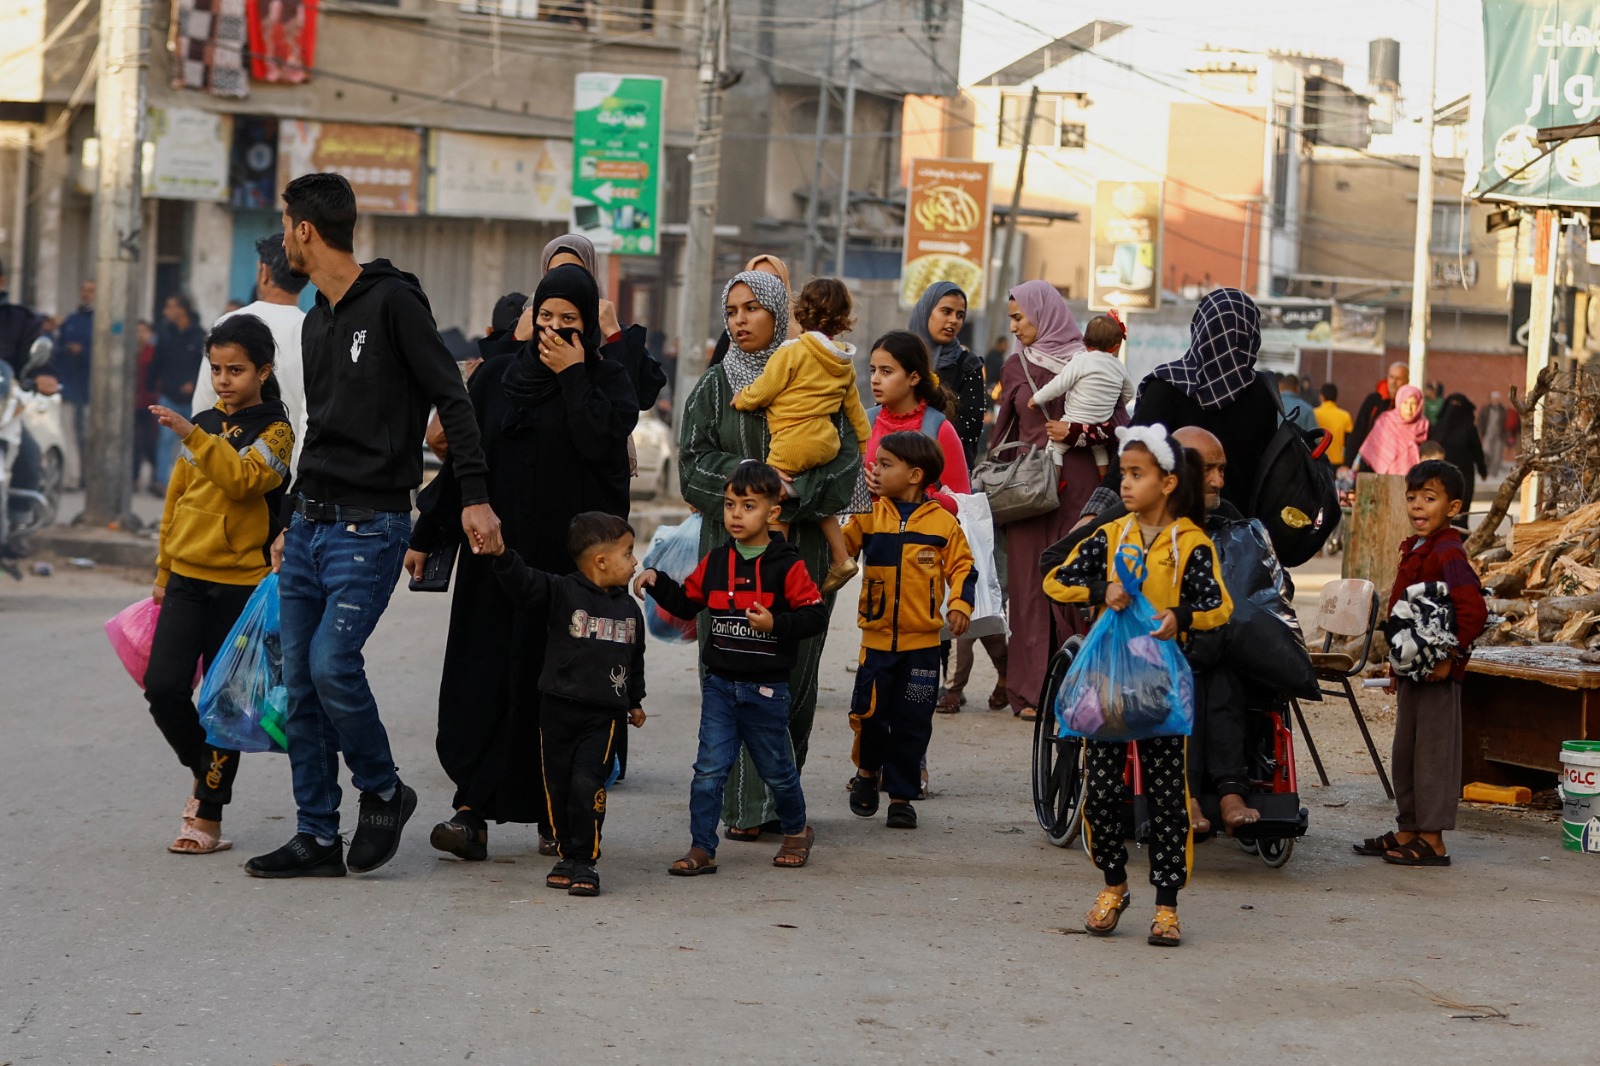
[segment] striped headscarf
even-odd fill
[[[1191,323],[1191,345],[1180,359],[1157,366],[1153,374],[1178,388],[1208,410],[1227,408],[1256,378],[1255,365],[1261,342],[1258,308],[1247,294],[1232,288],[1218,288],[1200,299]]]
[[[774,275],[758,271],[743,271],[730,279],[723,290],[723,305],[726,306],[732,288],[741,283],[749,287],[759,304],[771,313],[774,321],[774,334],[768,346],[759,352],[747,353],[732,343],[721,365],[735,391],[751,386],[765,367],[767,360],[788,339],[786,327],[790,315],[788,290],[782,281]]]

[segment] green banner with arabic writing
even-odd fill
[[[1477,178],[1472,195],[1533,204],[1591,205],[1600,202],[1600,2],[1587,0],[1482,0],[1485,72]],[[1594,136],[1573,138],[1542,158],[1538,129],[1583,124],[1596,120]]]

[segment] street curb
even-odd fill
[[[86,558],[101,566],[142,567],[155,571],[156,542],[153,538],[133,534],[126,531],[58,525],[45,528],[29,537],[35,554],[49,554],[65,559]]]

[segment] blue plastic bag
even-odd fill
[[[254,591],[206,673],[199,698],[200,721],[212,746],[243,752],[286,752],[284,727],[287,713],[287,693],[283,684],[279,621],[278,575],[270,572]]]
[[[701,516],[697,511],[681,524],[659,527],[654,533],[642,564],[645,569],[655,569],[682,584],[694,571],[700,561]],[[659,639],[675,643],[691,643],[697,641],[697,620],[681,620],[660,607],[646,590],[646,608],[644,614],[647,632]]]
[[[1123,545],[1115,558],[1116,575],[1133,600],[1124,610],[1105,610],[1092,627],[1057,693],[1054,709],[1063,734],[1101,741],[1124,742],[1161,736],[1190,735],[1193,724],[1194,688],[1192,672],[1175,640],[1158,640],[1150,634],[1158,628],[1157,613],[1140,591],[1146,572],[1143,553],[1137,545]]]

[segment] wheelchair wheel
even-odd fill
[[[1259,848],[1257,842],[1253,840],[1238,839],[1237,843],[1240,849],[1248,854],[1259,854]]]
[[[1083,770],[1083,743],[1080,738],[1057,736],[1057,720],[1053,712],[1056,691],[1066,676],[1083,638],[1075,636],[1068,639],[1051,660],[1038,706],[1038,717],[1034,723],[1034,743],[1032,757],[1032,793],[1037,819],[1052,845],[1068,848],[1080,834],[1086,780]]]
[[[1280,868],[1286,864],[1291,856],[1295,841],[1292,837],[1259,840],[1257,847],[1257,852],[1264,864],[1271,868]]]

